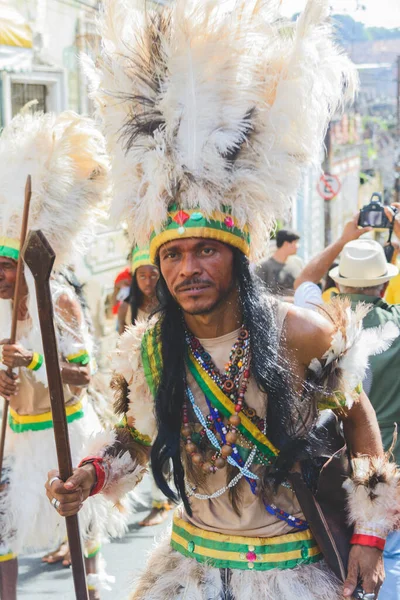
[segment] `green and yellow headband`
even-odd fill
[[[247,226],[240,227],[237,220],[231,215],[228,207],[219,211],[215,211],[207,218],[203,212],[198,209],[182,209],[174,206],[170,208],[167,221],[160,232],[153,231],[150,237],[150,261],[154,263],[157,257],[158,251],[163,244],[176,239],[182,239],[195,237],[200,238],[213,239],[228,244],[237,248],[243,252],[247,257],[250,252],[250,234]]]
[[[0,256],[1,256],[13,259],[17,261],[19,257],[20,249],[20,241],[16,239],[12,238],[4,237],[0,236]]]
[[[133,275],[138,268],[142,266],[147,266],[152,264],[149,253],[149,246],[143,247],[141,248],[137,246],[132,251],[131,271]]]

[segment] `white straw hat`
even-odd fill
[[[365,239],[361,239],[350,242],[345,245],[341,254],[339,266],[334,268],[329,272],[330,276],[336,283],[355,288],[370,287],[382,284],[388,281],[399,273],[398,268],[394,265],[387,263],[383,248],[379,243],[373,240]]]

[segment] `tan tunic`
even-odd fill
[[[20,382],[18,394],[10,398],[10,407],[20,415],[36,415],[45,413],[51,410],[50,398],[48,388],[42,383],[36,380],[34,376],[28,369],[20,368],[18,374]],[[74,394],[68,385],[63,385],[65,404],[68,405],[74,404],[78,401],[84,390],[80,388],[73,388],[78,395]],[[18,322],[17,333],[17,340],[22,339],[31,326],[31,319]],[[44,365],[40,368],[45,368]]]
[[[200,500],[192,496],[191,501],[193,516],[183,515],[184,519],[201,528],[223,534],[259,537],[270,537],[284,534],[293,530],[283,521],[268,513],[261,500],[252,493],[248,483],[244,479],[239,483],[240,489],[240,496],[241,516],[237,515],[233,509],[227,492],[217,498],[209,500]],[[217,338],[200,340],[204,348],[211,355],[214,362],[220,371],[224,371],[225,365],[229,359],[231,349],[238,336],[239,330]],[[274,499],[274,503],[280,508],[296,517],[304,519],[297,498],[291,490],[281,486],[278,494]],[[267,396],[258,389],[254,379],[250,378],[246,396],[246,404],[255,410],[259,416],[266,416]],[[196,493],[209,495],[227,485],[225,468],[207,477],[207,489],[197,488]],[[204,414],[208,414],[208,408],[203,394],[191,375],[188,373],[188,382],[193,393],[197,404]],[[280,326],[281,328],[288,308],[283,304],[280,310]],[[250,469],[257,474],[263,471],[264,467],[254,464]]]

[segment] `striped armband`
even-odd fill
[[[43,363],[43,357],[40,353],[34,352],[33,351],[33,355],[32,360],[28,366],[27,364],[27,368],[32,371],[38,371],[41,367]]]
[[[339,390],[334,391],[330,397],[323,397],[321,401],[317,403],[319,410],[329,409],[334,410],[349,408],[351,404],[358,399],[363,390],[362,382],[361,384],[360,382],[348,396],[343,392]]]
[[[78,364],[82,366],[85,366],[89,364],[90,360],[90,356],[86,349],[82,349],[82,350],[76,353],[72,354],[66,356],[66,361],[73,364]]]
[[[133,427],[130,427],[128,424],[126,414],[122,419],[116,426],[118,428],[124,428],[128,430],[131,436],[136,442],[140,444],[148,447],[152,445],[151,437],[145,434],[141,434],[138,430]]]

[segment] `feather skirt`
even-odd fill
[[[3,478],[8,480],[8,484],[0,495],[0,540],[2,544],[17,554],[23,551],[48,549],[60,543],[66,536],[65,519],[61,517],[50,503],[45,492],[44,485],[48,478],[48,471],[57,468],[57,460],[53,429],[15,433],[9,427],[7,433]],[[88,499],[79,514],[81,532],[84,540],[101,543],[111,536],[120,536],[125,532],[127,515],[116,508],[100,494]],[[92,435],[101,430],[98,418],[90,405],[86,403],[84,417],[68,425],[73,466],[75,467],[85,455],[85,446]]]
[[[155,547],[150,556],[145,571],[137,582],[135,590],[129,600],[223,600],[223,587],[220,570],[200,563],[193,559],[185,557],[171,548],[168,535]],[[253,598],[260,600],[342,600],[342,585],[322,560],[317,564],[283,570],[277,569],[262,572],[243,570],[231,570],[230,593],[233,600],[242,600]]]

